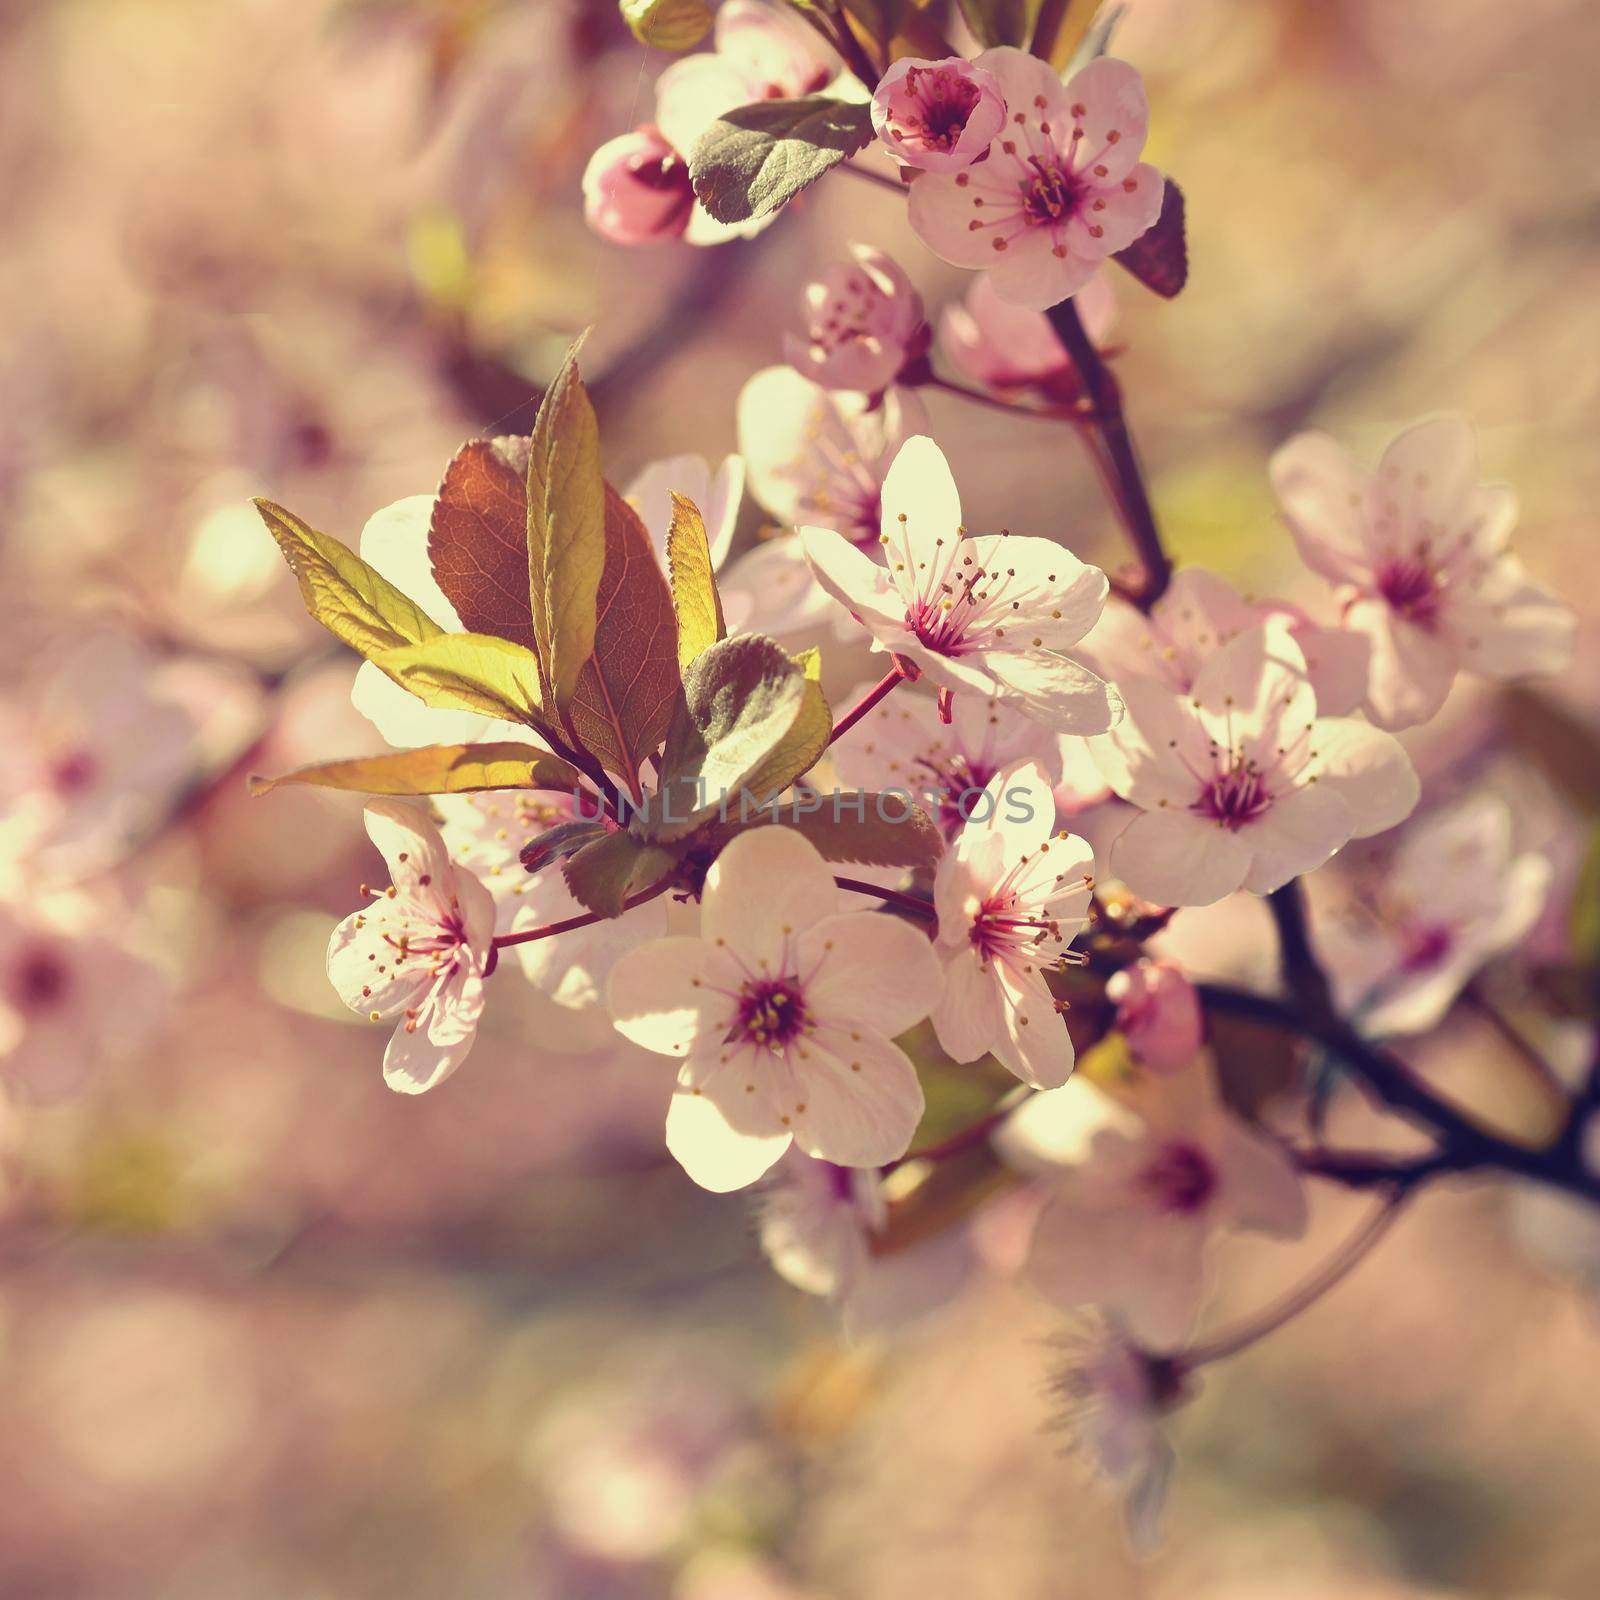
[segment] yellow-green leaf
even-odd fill
[[[819,649],[809,648],[792,658],[805,679],[804,696],[795,718],[785,735],[744,781],[749,793],[763,800],[778,795],[817,762],[828,745],[832,730],[832,713],[820,684],[821,658]]]
[[[560,868],[571,892],[587,908],[606,918],[620,915],[628,897],[654,885],[672,868],[678,856],[656,845],[644,843],[627,832],[615,832],[587,844],[563,861]]]
[[[531,650],[491,635],[468,633],[442,633],[423,642],[375,654],[374,663],[428,705],[444,709],[463,710],[497,718],[534,724],[540,721],[537,661]]]
[[[312,764],[273,778],[250,777],[250,793],[260,796],[285,785],[305,785],[383,795],[417,795],[463,793],[504,789],[576,791],[582,783],[579,774],[565,760],[536,747],[506,741],[425,747],[376,756]]]
[[[707,647],[726,637],[726,628],[703,519],[697,507],[686,497],[672,490],[672,518],[667,541],[668,568],[673,606],[677,622],[679,666],[685,670]]]
[[[295,576],[308,612],[342,641],[370,659],[395,648],[419,644],[444,632],[423,610],[340,541],[314,529],[283,508],[263,498],[253,502]]]
[[[606,557],[606,505],[597,420],[576,364],[580,342],[572,347],[540,406],[531,441],[527,477],[529,584],[536,642],[559,713],[565,710],[594,648],[598,594]]]
[[[621,0],[621,12],[636,38],[648,46],[674,51],[688,51],[701,41],[709,30],[713,21],[712,11],[704,0]]]

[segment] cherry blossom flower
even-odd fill
[[[928,427],[927,413],[913,390],[893,387],[870,409],[862,396],[825,391],[786,366],[764,369],[745,384],[738,403],[738,436],[753,496],[785,528],[811,524],[833,528],[850,541],[878,554],[883,481],[902,443]],[[781,534],[765,540],[732,561],[720,578],[728,625],[779,637],[812,635],[821,628],[855,633],[850,617],[815,580],[794,534]]]
[[[1109,599],[1099,621],[1075,654],[1107,678],[1120,683],[1128,678],[1149,678],[1181,691],[1189,690],[1206,656],[1239,634],[1277,616],[1285,618],[1303,654],[1322,715],[1345,715],[1357,709],[1365,698],[1370,647],[1366,638],[1341,627],[1322,627],[1283,601],[1248,601],[1223,580],[1205,569],[1189,567],[1175,573],[1168,587],[1147,614],[1117,596]]]
[[[1207,905],[1242,887],[1263,895],[1325,862],[1349,841],[1391,828],[1413,810],[1419,794],[1418,776],[1395,737],[1351,718],[1319,718],[1303,655],[1280,617],[1238,635],[1206,658],[1187,693],[1145,679],[1121,684],[1128,712],[1124,722],[1092,746],[1102,771],[1117,794],[1141,809],[1112,845],[1110,868],[1139,897],[1165,905]]]
[[[819,582],[869,629],[877,648],[910,659],[938,689],[1001,699],[1056,733],[1102,733],[1115,720],[1120,703],[1110,686],[1063,653],[1083,637],[1099,614],[1108,589],[1106,576],[1049,539],[1005,534],[969,535],[962,525],[958,493],[946,460],[932,440],[919,436],[902,447],[884,483],[882,542],[889,566],[881,568],[837,533],[817,526],[800,530],[806,556]]]
[[[936,62],[908,57],[894,62],[878,83],[872,99],[872,124],[885,148],[903,164],[930,172],[954,172],[984,157],[1006,121],[1006,103],[998,81],[984,68],[956,56]]]
[[[898,691],[829,747],[839,782],[868,791],[904,790],[925,805],[949,839],[959,832],[971,811],[989,809],[986,793],[991,780],[1004,768],[1033,756],[1048,784],[1060,781],[1060,750],[1031,723],[999,700],[963,697],[954,702],[950,723],[941,722],[934,699],[908,688]],[[866,682],[841,703],[857,703],[874,685]]]
[[[942,1230],[933,1237],[885,1253],[880,1246],[888,1215],[886,1180],[873,1169],[844,1167],[813,1159],[791,1148],[771,1171],[758,1191],[757,1209],[759,1242],[776,1272],[800,1291],[826,1298],[838,1309],[845,1332],[852,1336],[893,1327],[945,1301],[970,1278],[976,1259],[969,1235],[961,1228]]]
[[[473,1044],[484,1002],[484,986],[496,919],[495,901],[475,875],[452,864],[439,831],[420,807],[387,800],[371,802],[364,811],[367,833],[390,867],[391,886],[376,893],[372,906],[343,920],[334,931],[328,949],[328,976],[346,1004],[375,1020],[400,1016],[384,1057],[384,1081],[399,1093],[418,1094],[439,1084],[462,1063]]]
[[[653,125],[647,124],[602,144],[591,157],[583,176],[584,215],[590,226],[604,238],[621,245],[639,245],[682,237],[687,228],[696,203],[686,160]]]
[[[0,771],[4,778],[0,817],[0,841],[7,856],[36,876],[57,881],[82,878],[111,864],[174,803],[184,782],[197,768],[200,725],[160,666],[132,636],[97,631],[66,647],[21,704],[1,707]]]
[[[958,266],[989,269],[995,291],[1005,300],[1041,311],[1081,290],[1104,259],[1129,245],[1157,221],[1163,200],[1163,178],[1153,167],[1138,162],[1147,134],[1148,112],[1142,81],[1131,65],[1108,58],[1095,59],[1063,86],[1051,65],[1013,47],[985,50],[974,63],[997,79],[1008,107],[1007,125],[981,164],[957,172],[924,174],[911,187],[909,213],[912,226],[935,253]]]
[[[839,912],[840,892],[816,849],[792,830],[762,826],[735,837],[711,865],[702,898],[700,936],[657,939],[622,956],[611,972],[607,1002],[618,1030],[649,1050],[684,1059],[667,1124],[668,1147],[695,1181],[718,1192],[744,1187],[765,1172],[793,1142],[812,1156],[846,1166],[882,1165],[905,1153],[923,1110],[923,1095],[910,1060],[890,1039],[925,1017],[940,993],[939,967],[924,936],[904,921],[868,911]]]
[[[1032,390],[1056,400],[1074,399],[1081,391],[1075,367],[1045,315],[1000,297],[987,274],[974,277],[962,301],[948,305],[941,314],[938,337],[939,349],[951,366],[985,390],[1004,395]],[[1073,298],[1087,336],[1097,346],[1104,344],[1116,315],[1115,296],[1106,273],[1097,271]]]
[[[1083,841],[1065,833],[1052,838],[1055,802],[1045,775],[1036,763],[1019,763],[995,775],[984,793],[989,805],[977,807],[936,870],[934,897],[939,919],[937,950],[944,967],[944,989],[931,1018],[942,1048],[958,1062],[971,1062],[990,1052],[1019,1079],[1037,1088],[1055,1088],[1066,1081],[1074,1064],[1073,1046],[1044,973],[1068,960],[1068,946],[1087,920],[1093,880],[1093,855]]]
[[[1143,959],[1115,973],[1106,985],[1106,996],[1117,1008],[1116,1024],[1136,1062],[1155,1073],[1180,1071],[1189,1065],[1203,1042],[1203,1023],[1197,990],[1175,963]]]
[[[1442,706],[1458,672],[1468,670],[1499,680],[1560,672],[1571,658],[1575,628],[1573,612],[1527,576],[1505,546],[1516,517],[1516,497],[1506,485],[1479,485],[1475,438],[1469,424],[1461,417],[1442,417],[1410,426],[1387,447],[1375,473],[1366,473],[1340,444],[1325,433],[1303,433],[1282,446],[1271,461],[1271,480],[1288,523],[1306,563],[1337,586],[1347,627],[1370,638],[1373,656],[1365,710],[1378,725],[1397,729],[1429,720]]]
[[[1228,1112],[1217,1096],[1209,1060],[1203,1055],[1182,1073],[1150,1079],[1136,1109],[1112,1104],[1106,1094],[1079,1079],[1058,1092],[1062,1097],[1097,1097],[1104,1121],[1088,1142],[1086,1152],[1062,1168],[1054,1193],[1038,1218],[1029,1261],[1030,1278],[1048,1297],[1069,1309],[1094,1304],[1113,1316],[1141,1343],[1163,1352],[1177,1349],[1190,1334],[1205,1294],[1207,1246],[1217,1233],[1235,1228],[1292,1240],[1305,1230],[1306,1202],[1298,1173],[1277,1143]]]
[[[14,1096],[32,1103],[53,1103],[73,1094],[107,1056],[141,1042],[160,1020],[170,998],[170,983],[158,967],[102,929],[120,920],[100,897],[73,890],[30,891],[26,903],[0,903],[0,1077]]]
[[[1179,1357],[1153,1355],[1131,1342],[1112,1319],[1089,1314],[1058,1342],[1063,1355],[1050,1384],[1063,1409],[1055,1420],[1089,1459],[1094,1474],[1123,1492],[1125,1523],[1130,1541],[1139,1554],[1149,1554],[1160,1541],[1162,1515],[1176,1457],[1164,1429],[1165,1417],[1194,1393],[1194,1379]]]
[[[1540,917],[1552,879],[1551,862],[1539,853],[1514,851],[1511,812],[1497,797],[1482,793],[1415,821],[1403,830],[1396,846],[1355,874],[1353,903],[1343,913],[1314,916],[1313,933],[1333,985],[1336,1001],[1363,1031],[1376,1036],[1423,1033],[1437,1026],[1468,980],[1492,958],[1519,945]]]
[[[530,731],[524,726],[476,714],[426,705],[370,662],[360,663],[351,692],[352,704],[373,724],[387,743],[403,749],[439,743],[464,743],[501,740],[526,742]],[[434,578],[428,546],[434,495],[415,495],[393,503],[376,512],[364,525],[358,546],[361,558],[419,605],[424,612],[447,631],[461,631],[460,617]]]
[[[925,353],[929,336],[921,297],[901,268],[883,252],[856,244],[851,246],[853,263],[832,265],[803,289],[806,318],[805,336],[784,335],[785,357],[798,372],[824,388],[876,395],[893,384],[907,366]]]

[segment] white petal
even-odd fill
[[[1303,1235],[1309,1215],[1304,1185],[1290,1158],[1274,1139],[1229,1115],[1218,1151],[1221,1188],[1220,1204],[1227,1209],[1233,1225],[1289,1240]]]
[[[1345,625],[1366,635],[1372,643],[1366,712],[1379,726],[1393,730],[1417,725],[1431,719],[1445,703],[1459,666],[1453,646],[1422,627],[1396,615],[1382,599],[1360,599],[1346,610]]]
[[[681,1056],[726,1028],[731,1003],[714,992],[704,981],[713,953],[704,940],[688,937],[670,937],[644,943],[617,960],[610,973],[605,1002],[619,1033],[658,1054]]]
[[[1477,480],[1477,450],[1473,429],[1463,416],[1449,415],[1429,419],[1407,428],[1389,444],[1380,462],[1374,486],[1380,500],[1397,506],[1402,527],[1417,532],[1424,522],[1452,530],[1464,520]]]
[[[808,1154],[846,1166],[877,1166],[896,1159],[906,1152],[926,1107],[918,1076],[904,1052],[876,1031],[819,1027],[793,1062],[797,1092],[805,1097],[789,1111],[795,1143]]]
[[[993,968],[983,964],[970,944],[945,957],[943,993],[930,1015],[941,1048],[958,1063],[973,1062],[988,1053],[1003,1033],[1003,1001],[998,977]]]
[[[893,523],[903,522],[913,551],[925,546],[931,555],[936,539],[952,542],[961,523],[961,505],[954,478],[944,454],[930,437],[919,435],[906,440],[895,457],[884,480],[882,492],[883,519],[886,530],[894,535]]]
[[[818,583],[867,627],[881,643],[893,641],[905,634],[905,606],[888,572],[834,530],[806,526],[799,530],[802,551]]]
[[[900,918],[879,913],[861,912],[828,916],[799,937],[797,969],[804,977],[804,1004],[818,1024],[873,1028],[893,1038],[925,1018],[941,994],[941,966],[925,933]]]
[[[453,973],[429,993],[411,1027],[404,1021],[396,1030],[385,1053],[383,1070],[386,1085],[397,1092],[416,1095],[435,1087],[458,1068],[473,1046],[484,1002],[485,982],[477,969],[460,962]]]
[[[1001,1015],[1003,1033],[993,1048],[997,1058],[1019,1080],[1043,1091],[1060,1089],[1071,1077],[1075,1061],[1074,1044],[1062,1018],[1055,1010],[1052,995],[1040,973],[1021,974],[1002,964],[998,974],[1003,1000]]]
[[[840,893],[831,871],[815,848],[795,830],[776,825],[755,828],[735,837],[720,853],[707,875],[701,903],[703,939],[714,944],[720,939],[735,958],[754,970],[765,964],[779,972],[798,935],[839,911]]]
[[[1302,787],[1280,797],[1236,835],[1250,851],[1253,859],[1243,887],[1257,894],[1270,894],[1292,879],[1323,865],[1350,839],[1352,816],[1341,795],[1322,781]]]
[[[1366,583],[1372,571],[1375,550],[1367,518],[1368,477],[1343,446],[1325,432],[1306,432],[1289,439],[1273,456],[1268,467],[1272,485],[1303,559],[1311,568],[1336,582]]]
[[[1164,806],[1184,808],[1196,799],[1201,789],[1195,773],[1210,772],[1213,765],[1208,734],[1188,698],[1157,682],[1132,678],[1121,685],[1125,716],[1107,735],[1090,739],[1089,750],[1103,777],[1119,796],[1147,809]]]
[[[1026,653],[998,650],[989,652],[984,660],[1006,699],[1015,700],[1031,719],[1058,735],[1093,736],[1107,732],[1123,714],[1123,702],[1116,689],[1083,666],[1065,656],[1041,650]]]
[[[1317,787],[1333,789],[1349,809],[1353,838],[1364,838],[1397,825],[1414,811],[1420,796],[1419,778],[1402,744],[1390,734],[1351,718],[1325,718],[1318,721],[1313,736],[1318,770]]]
[[[429,533],[435,498],[432,494],[407,497],[375,512],[363,527],[359,542],[360,558],[396,586],[446,631],[457,631],[462,627],[457,613],[436,582],[429,553]]]
[[[694,1182],[711,1192],[724,1193],[747,1187],[765,1174],[792,1144],[787,1130],[764,1135],[741,1133],[732,1128],[714,1103],[703,1095],[682,1087],[673,1094],[666,1121],[666,1147]]]
[[[1110,860],[1111,872],[1140,897],[1162,905],[1210,905],[1241,886],[1250,867],[1251,853],[1236,834],[1184,811],[1168,809],[1145,812],[1133,820],[1112,845]]]
[[[386,799],[368,802],[364,810],[365,830],[388,864],[391,883],[405,896],[448,910],[454,886],[454,869],[440,833],[427,812],[418,804]]]

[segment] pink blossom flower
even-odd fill
[[[53,1103],[77,1091],[94,1068],[113,1054],[140,1042],[159,1021],[171,993],[161,970],[105,930],[121,920],[104,902],[74,890],[30,891],[27,904],[0,904],[0,1077],[14,1096],[35,1103]]]
[[[653,125],[647,124],[600,145],[591,158],[583,175],[584,214],[590,226],[604,238],[621,245],[641,245],[683,236],[696,202],[686,160]]]
[[[924,1109],[915,1069],[891,1039],[925,1017],[940,992],[939,966],[925,937],[902,920],[867,911],[842,912],[832,873],[811,845],[792,830],[774,826],[748,830],[728,843],[706,876],[699,937],[672,937],[645,944],[623,956],[611,971],[607,1002],[617,1029],[641,1046],[683,1060],[667,1124],[667,1145],[696,1183],[719,1192],[743,1187],[758,1178],[794,1143],[807,1153],[843,1166],[879,1166],[904,1154]]]
[[[1106,575],[1047,538],[1005,535],[969,535],[962,525],[959,496],[944,456],[930,438],[915,438],[902,447],[884,484],[883,545],[888,567],[879,566],[834,531],[815,527],[802,528],[803,549],[817,580],[869,630],[877,648],[908,658],[940,689],[999,698],[1054,733],[1100,733],[1112,724],[1120,704],[1110,686],[1063,653],[1082,638],[1098,616],[1108,589]]]
[[[1122,1492],[1127,1535],[1138,1554],[1149,1554],[1159,1543],[1163,1510],[1176,1458],[1163,1426],[1167,1414],[1193,1395],[1195,1383],[1180,1357],[1151,1354],[1132,1342],[1111,1318],[1089,1314],[1059,1342],[1064,1356],[1052,1379],[1052,1390],[1063,1405],[1057,1422],[1089,1459],[1094,1474]]]
[[[1203,1022],[1197,991],[1179,967],[1170,962],[1143,959],[1113,975],[1106,985],[1106,993],[1117,1009],[1116,1025],[1126,1040],[1134,1059],[1149,1070],[1161,1073],[1180,1071],[1189,1065],[1203,1042]]]
[[[1067,1308],[1096,1305],[1117,1319],[1137,1341],[1161,1351],[1176,1350],[1189,1336],[1205,1295],[1208,1245],[1217,1233],[1237,1228],[1292,1239],[1305,1230],[1306,1203],[1299,1174],[1277,1143],[1228,1112],[1216,1094],[1211,1068],[1203,1056],[1182,1073],[1151,1079],[1137,1110],[1112,1104],[1101,1091],[1080,1080],[1057,1092],[1063,1097],[1097,1097],[1103,1121],[1080,1157],[1066,1165],[1036,1226],[1029,1262],[1030,1277],[1045,1295]]]
[[[1141,678],[1122,683],[1127,712],[1124,722],[1092,746],[1102,772],[1117,794],[1141,809],[1112,845],[1110,867],[1137,896],[1165,905],[1207,905],[1242,887],[1263,895],[1325,862],[1348,841],[1392,828],[1415,808],[1419,779],[1395,737],[1354,719],[1320,718],[1305,662],[1284,618],[1242,632],[1206,658],[1187,693]]]
[[[804,338],[785,334],[784,352],[793,368],[825,389],[878,394],[896,381],[905,367],[925,353],[929,337],[921,297],[899,266],[883,252],[852,244],[853,264],[835,264],[805,287],[806,332]]]
[[[1507,486],[1478,484],[1475,440],[1469,423],[1457,416],[1416,423],[1399,435],[1385,451],[1376,473],[1365,473],[1337,441],[1322,433],[1300,434],[1281,447],[1270,463],[1273,486],[1304,560],[1338,587],[1347,627],[1370,638],[1373,656],[1365,710],[1381,727],[1400,728],[1426,721],[1441,708],[1458,672],[1467,669],[1498,680],[1562,671],[1571,658],[1575,628],[1573,612],[1527,576],[1505,547],[1517,513],[1514,494]]]
[[[1046,315],[1001,298],[988,274],[973,277],[963,301],[946,306],[939,321],[939,348],[950,365],[984,389],[1003,394],[1033,390],[1055,399],[1072,399],[1080,393],[1078,374]],[[1115,298],[1107,274],[1097,271],[1073,298],[1087,335],[1098,346],[1104,344],[1115,316]]]
[[[1482,793],[1412,822],[1401,833],[1395,847],[1356,873],[1353,901],[1340,916],[1329,911],[1313,918],[1313,933],[1342,1011],[1374,1036],[1423,1033],[1437,1026],[1466,983],[1485,963],[1520,944],[1540,917],[1551,884],[1552,866],[1544,855],[1514,850],[1511,814],[1502,800]]]
[[[911,187],[909,213],[912,226],[934,252],[957,266],[988,269],[998,295],[1019,305],[1042,311],[1082,289],[1102,262],[1143,234],[1159,217],[1164,187],[1160,173],[1139,161],[1147,133],[1148,109],[1140,76],[1128,64],[1105,57],[1089,63],[1064,87],[1049,64],[1010,46],[987,50],[975,60],[999,82],[1008,108],[1007,124],[983,163],[954,173],[925,173]]]
[[[364,811],[368,834],[390,868],[392,886],[377,892],[371,906],[344,919],[334,931],[328,949],[328,976],[346,1004],[374,1019],[401,1017],[384,1058],[384,1082],[400,1093],[416,1094],[436,1086],[458,1067],[471,1049],[484,1003],[485,978],[497,914],[493,898],[473,874],[452,864],[437,828],[418,806],[388,800],[371,802]]]
[[[963,697],[954,702],[950,722],[941,721],[935,700],[910,688],[902,688],[830,746],[835,773],[841,784],[870,791],[903,790],[925,805],[949,838],[956,837],[971,811],[990,809],[985,790],[998,772],[1017,762],[1034,757],[1047,783],[1057,783],[1061,773],[1060,745],[1000,700]],[[856,704],[873,685],[866,682],[840,704]]]
[[[883,479],[902,442],[927,428],[926,412],[912,389],[891,388],[870,408],[862,395],[824,390],[786,366],[763,369],[745,384],[738,403],[738,434],[753,497],[787,529],[810,523],[832,527],[853,542],[878,550]],[[783,637],[812,639],[820,630],[855,633],[850,617],[813,578],[797,537],[788,532],[767,538],[732,561],[721,579],[728,626]]]
[[[935,903],[939,918],[937,949],[944,968],[944,990],[931,1018],[942,1048],[958,1062],[971,1062],[991,1052],[1017,1077],[1036,1088],[1055,1088],[1066,1081],[1074,1064],[1074,1048],[1045,977],[1046,970],[1066,964],[1070,942],[1086,923],[1093,881],[1093,855],[1083,841],[1065,833],[1053,838],[1054,799],[1039,765],[1022,762],[995,775],[984,792],[988,806],[977,808],[939,864],[935,879]]]
[[[913,58],[898,59],[879,81],[872,100],[872,123],[885,148],[903,164],[930,172],[951,172],[967,167],[986,154],[1005,123],[1006,103],[999,84],[990,72],[957,56],[936,62]]]
[[[1344,715],[1356,709],[1365,697],[1370,645],[1365,637],[1341,627],[1320,627],[1298,610],[1280,601],[1258,602],[1241,597],[1228,583],[1205,569],[1186,567],[1175,573],[1167,589],[1146,614],[1116,596],[1109,599],[1094,629],[1075,653],[1108,679],[1148,678],[1181,691],[1189,690],[1204,660],[1221,645],[1278,615],[1284,618],[1303,654],[1322,715]]]

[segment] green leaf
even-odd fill
[[[259,498],[253,502],[295,576],[308,612],[342,641],[370,660],[397,647],[419,644],[444,632],[423,610],[337,539],[319,532],[274,503]]]
[[[1026,48],[1033,36],[1035,18],[1040,9],[1040,0],[959,0],[960,10],[974,36],[983,47],[1008,46]]]
[[[1165,298],[1174,298],[1186,284],[1188,273],[1184,198],[1177,185],[1168,178],[1165,183],[1161,213],[1155,223],[1133,243],[1115,254],[1114,259],[1144,285]]]
[[[726,112],[701,138],[689,160],[694,191],[710,215],[722,223],[738,223],[770,215],[841,160],[868,146],[873,137],[869,105],[814,95],[796,99],[757,102]]]
[[[924,810],[905,795],[892,792],[800,796],[770,808],[752,825],[779,825],[792,828],[807,838],[827,861],[914,869],[934,867],[945,849],[943,836]]]
[[[804,696],[799,710],[788,731],[757,768],[745,778],[745,787],[750,793],[764,799],[778,795],[814,766],[830,742],[832,730],[832,712],[820,684],[821,652],[813,647],[795,656],[792,660],[804,679]]]
[[[647,838],[674,839],[689,833],[707,816],[737,805],[748,778],[787,734],[804,704],[806,680],[777,643],[761,635],[743,635],[716,643],[702,653],[684,675],[683,688],[666,741],[658,791],[637,820],[636,829]],[[753,811],[770,798],[773,791],[751,792],[745,808]]]
[[[564,760],[536,747],[507,741],[423,747],[391,754],[312,764],[274,778],[249,777],[250,793],[260,796],[285,785],[304,785],[385,795],[447,794],[509,789],[574,791],[582,785],[579,773]]]
[[[713,14],[703,0],[620,0],[621,13],[635,37],[648,46],[674,51],[684,51],[692,48],[702,40],[711,27]]]
[[[1037,13],[1032,32],[1031,54],[1049,62],[1063,73],[1073,61],[1101,7],[1100,0],[1043,0],[1033,8]],[[1120,14],[1120,6],[1108,6],[1103,25],[1107,32]]]
[[[382,652],[372,658],[378,666],[426,704],[443,709],[462,710],[537,726],[540,720],[537,661],[532,651],[489,634],[441,633],[421,643]]]
[[[608,918],[621,915],[626,898],[654,885],[674,866],[676,854],[640,840],[626,832],[614,832],[586,845],[563,861],[561,869],[570,891],[586,908]]]
[[[531,440],[526,479],[529,592],[536,644],[558,712],[565,711],[575,692],[579,676],[595,649],[598,596],[607,557],[607,498],[602,473],[597,419],[577,367],[578,344],[574,344],[540,405]]]
[[[569,728],[579,743],[636,792],[638,766],[664,739],[680,691],[676,631],[670,594],[653,546],[637,515],[610,485],[604,486],[606,557],[599,590],[593,654],[581,670],[567,713]]]
[[[726,636],[726,628],[703,519],[697,507],[686,497],[672,490],[672,518],[667,541],[668,573],[677,628],[679,668],[686,669],[704,650]]]

